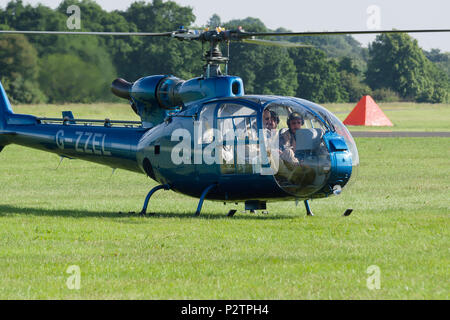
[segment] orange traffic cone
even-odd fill
[[[361,98],[361,99],[352,111],[343,122],[346,125],[350,125],[359,126],[357,125],[366,126],[393,126],[392,122],[389,119],[383,112],[381,109],[371,97],[367,95]]]

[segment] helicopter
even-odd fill
[[[61,118],[39,117],[14,113],[5,91],[0,82],[0,152],[11,143],[57,154],[62,158],[81,159],[112,167],[145,174],[159,184],[147,193],[140,215],[146,215],[150,199],[157,190],[170,190],[200,199],[194,216],[199,216],[205,199],[227,203],[244,203],[246,211],[267,210],[267,202],[282,201],[304,201],[307,216],[313,216],[309,200],[340,195],[344,187],[354,180],[360,163],[356,144],[350,132],[338,118],[325,108],[313,102],[294,97],[258,95],[245,95],[243,79],[228,74],[229,52],[230,42],[235,41],[257,44],[284,46],[301,46],[294,43],[263,40],[258,37],[433,32],[450,32],[450,29],[412,30],[335,31],[329,32],[247,32],[242,29],[228,30],[218,27],[214,29],[192,30],[181,27],[175,31],[160,33],[33,31],[0,30],[0,34],[32,34],[165,37],[185,41],[199,41],[210,46],[202,58],[205,62],[202,76],[188,80],[180,79],[170,74],[145,76],[133,82],[118,78],[112,82],[111,89],[113,94],[128,101],[132,109],[142,120],[135,121],[79,119],[74,117],[71,111],[64,111]],[[221,43],[228,47],[227,57],[222,54]],[[229,210],[228,216],[233,217],[237,210]],[[344,216],[350,215],[353,209],[346,209]],[[287,140],[291,142],[287,147],[281,142]]]

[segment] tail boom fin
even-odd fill
[[[11,105],[4,89],[1,83],[0,84],[0,132],[6,128],[7,120],[9,116],[13,114],[13,109],[12,111]]]
[[[13,113],[10,102],[2,85],[0,81],[0,152],[2,151],[4,147],[8,142],[5,135],[4,135],[7,125],[8,120]]]

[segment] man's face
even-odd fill
[[[276,129],[277,125],[276,120],[274,119],[269,111],[264,111],[263,116],[263,120],[264,128],[271,130],[272,130]]]
[[[301,127],[303,123],[303,121],[302,120],[298,118],[293,118],[295,119],[290,120],[290,130],[294,132],[299,129],[301,129]]]

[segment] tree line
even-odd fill
[[[291,37],[282,39],[275,37],[271,39],[310,44],[314,47],[286,48],[239,43],[232,43],[230,47],[231,60],[228,73],[243,77],[246,94],[269,94],[301,97],[316,102],[356,102],[364,95],[369,94],[379,101],[403,100],[435,103],[449,101],[450,54],[434,49],[429,52],[423,51],[414,39],[406,34],[377,35],[376,40],[366,48],[350,36]],[[26,35],[0,35],[0,79],[13,103],[54,103],[75,102],[116,101],[109,90],[111,81],[119,76],[133,82],[143,76],[155,74],[172,74],[184,79],[200,76],[203,70],[202,45],[198,42],[182,42],[174,39],[145,37]],[[195,18],[191,7],[184,7],[172,1],[134,2],[127,10],[107,12],[92,0],[63,0],[55,10],[40,4],[36,6],[26,5],[20,0],[13,0],[0,10],[0,30],[67,30],[67,8],[75,4],[81,8],[81,31],[130,32],[164,32],[176,30],[181,26],[193,26]],[[247,31],[288,31],[285,29],[270,30],[256,17],[222,22],[218,15],[213,15],[207,24],[211,27],[222,26],[228,29],[242,27]]]

